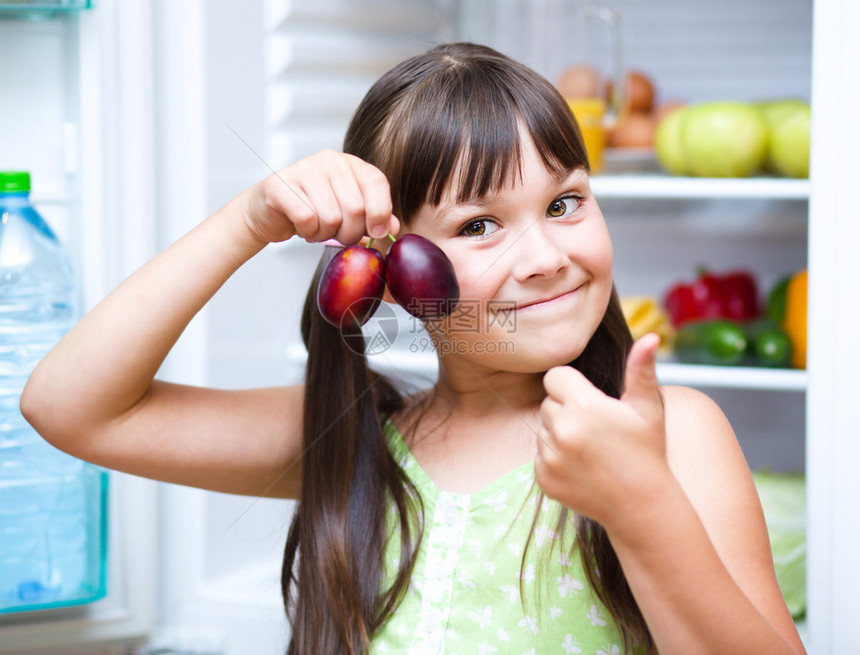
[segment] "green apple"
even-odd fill
[[[799,111],[809,113],[809,103],[799,99],[779,99],[759,102],[754,105],[761,113],[768,126],[768,151],[764,167],[768,171],[773,173],[784,174],[776,165],[773,159],[774,140],[773,135],[778,125]],[[801,153],[800,159],[804,158]]]
[[[809,177],[810,133],[811,113],[809,105],[805,104],[785,115],[770,129],[769,150],[769,159],[773,167],[778,173],[788,177],[801,178]]]
[[[798,99],[781,99],[779,100],[771,100],[758,102],[754,105],[762,114],[769,127],[776,125],[781,119],[790,115],[798,109],[810,106],[805,101]]]
[[[762,168],[767,151],[767,124],[759,111],[751,105],[733,101],[719,101],[696,104],[686,109],[681,128],[681,138],[689,174],[701,177],[748,177]]]
[[[663,116],[656,129],[654,147],[658,162],[668,171],[677,175],[687,175],[689,171],[686,162],[681,134],[686,107],[680,107]]]

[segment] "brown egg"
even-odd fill
[[[619,148],[648,148],[653,147],[656,124],[652,115],[640,112],[633,112],[622,117],[608,133],[608,145]]]
[[[644,72],[630,70],[625,77],[625,85],[623,103],[624,111],[646,113],[653,109],[656,94],[653,82]],[[609,80],[606,85],[605,98],[611,103],[613,88],[612,80]]]
[[[576,65],[568,68],[563,71],[558,80],[556,87],[564,98],[595,97],[599,96],[600,81],[600,76],[594,69],[586,65]]]
[[[654,110],[653,115],[655,124],[659,124],[659,122],[669,114],[685,105],[686,103],[679,101],[669,101],[661,104]]]

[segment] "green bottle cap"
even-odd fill
[[[0,171],[0,193],[27,193],[31,190],[30,173],[23,171]]]

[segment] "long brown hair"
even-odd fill
[[[367,652],[370,639],[391,614],[405,593],[421,540],[421,499],[386,447],[381,418],[403,409],[406,399],[391,381],[368,368],[359,329],[342,333],[322,320],[314,302],[321,270],[332,254],[327,247],[308,293],[302,317],[302,336],[308,351],[303,429],[305,442],[301,494],[287,540],[282,575],[284,601],[293,632],[288,654]],[[566,102],[542,76],[487,47],[462,43],[444,45],[397,65],[374,84],[358,108],[346,134],[344,150],[380,167],[391,185],[394,213],[406,224],[424,203],[437,204],[456,173],[459,198],[464,199],[496,191],[520,171],[520,124],[528,130],[548,170],[560,176],[577,169],[590,170],[581,136]],[[576,546],[580,549],[589,581],[618,624],[628,649],[635,645],[653,646],[650,635],[603,528],[590,518],[577,517]],[[571,364],[606,393],[618,398],[622,391],[625,358],[632,342],[614,289],[605,316],[584,352]],[[386,545],[386,508],[393,500],[400,527],[400,562],[391,587],[384,587],[383,556]]]

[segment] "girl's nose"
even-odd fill
[[[547,232],[542,221],[538,220],[525,229],[512,250],[511,256],[515,259],[512,274],[517,281],[524,281],[533,277],[553,277],[570,265],[570,260],[567,255],[551,237]]]

